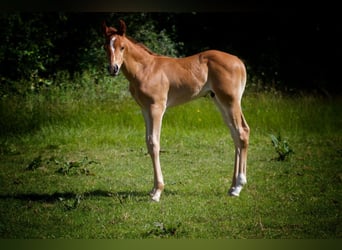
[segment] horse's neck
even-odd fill
[[[137,78],[140,74],[144,74],[144,69],[145,69],[149,66],[151,66],[153,59],[154,56],[149,53],[142,48],[135,44],[130,41],[129,40],[129,45],[126,52],[125,51],[124,64],[124,74],[125,74],[127,78],[131,79],[133,76],[133,78]]]

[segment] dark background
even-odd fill
[[[187,15],[181,15],[177,22],[178,31],[181,40],[190,45],[187,49],[188,54],[195,53],[197,48],[214,48],[231,52],[238,55],[247,61],[256,74],[265,75],[268,80],[280,81],[285,86],[309,89],[325,89],[333,92],[335,88],[340,90],[339,73],[341,64],[340,59],[342,55],[341,51],[341,26],[339,20],[339,15],[324,13],[318,11],[306,12],[295,10],[277,10],[275,11],[261,11],[221,13],[199,13],[191,18]]]
[[[278,6],[270,1],[227,2],[214,0],[209,2],[186,1],[186,3],[174,2],[170,4],[164,1],[138,1],[108,4],[99,2],[95,4],[86,1],[69,3],[54,1],[31,4],[30,0],[14,6],[15,2],[5,3],[1,17],[1,45],[0,49],[1,79],[10,79],[27,78],[31,73],[24,70],[26,54],[35,53],[40,55],[26,62],[27,66],[41,68],[38,74],[46,78],[52,77],[56,70],[80,71],[93,67],[102,67],[99,58],[105,55],[91,49],[103,46],[100,25],[103,19],[114,26],[118,19],[127,17],[135,27],[128,27],[128,31],[139,32],[139,25],[149,21],[154,24],[155,31],[165,30],[175,43],[183,45],[177,47],[179,56],[190,55],[206,49],[214,49],[223,50],[237,55],[245,61],[250,75],[257,77],[264,84],[284,90],[294,89],[330,95],[337,95],[341,93],[340,80],[342,31],[338,7],[326,3],[277,2]],[[20,61],[16,56],[24,51]],[[148,14],[144,17],[140,16],[141,11]],[[35,45],[22,45],[23,41]],[[19,16],[20,23],[13,16]],[[21,63],[19,72],[15,69]]]

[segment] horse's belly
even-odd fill
[[[199,97],[205,96],[210,90],[209,86],[207,84],[200,86],[193,87],[195,86],[190,87],[190,85],[174,87],[170,87],[168,94],[167,105],[167,107],[170,107],[180,105],[186,103]]]

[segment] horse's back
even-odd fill
[[[245,67],[244,64],[240,58],[235,55],[225,52],[217,50],[208,50],[200,53],[203,59],[207,59],[208,61],[208,63],[214,63],[222,65],[222,66],[225,65],[225,67]]]

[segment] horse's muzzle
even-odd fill
[[[110,65],[108,66],[108,70],[110,74],[110,75],[114,76],[117,76],[119,73],[120,68],[119,67],[117,64],[113,64],[115,65]]]

